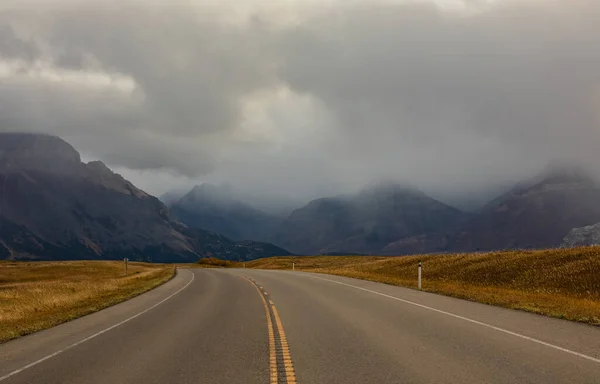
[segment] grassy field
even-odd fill
[[[413,288],[417,288],[417,266],[420,259],[423,264],[423,290],[499,306],[527,311],[600,326],[600,247],[581,247],[583,248],[528,251],[514,251],[474,254],[432,255],[398,257],[340,256],[295,257],[296,269],[344,276]],[[275,269],[291,269],[292,257],[277,257],[246,262],[246,268]]]
[[[129,263],[128,276],[124,275],[123,262],[82,261],[72,262],[0,262],[0,343],[24,335],[35,332],[102,309],[145,292],[169,280],[174,274],[174,266]]]

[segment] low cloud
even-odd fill
[[[600,65],[600,3],[595,0],[526,0],[407,2],[386,0],[368,1],[298,1],[268,6],[258,0],[237,8],[218,2],[189,3],[121,1],[4,1],[0,13],[0,131],[38,131],[60,135],[76,146],[86,157],[103,160],[149,191],[159,194],[170,188],[168,180],[178,187],[202,181],[228,182],[251,194],[276,193],[302,199],[352,190],[379,178],[409,181],[446,200],[485,196],[538,170],[554,159],[578,160],[600,170],[600,78],[596,72]]]

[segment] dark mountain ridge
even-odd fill
[[[232,193],[231,188],[224,186],[219,187],[208,184],[203,184],[195,187],[170,207],[174,215],[183,222],[190,226],[219,233],[236,240],[259,240],[266,241],[281,222],[280,218],[265,213],[249,205],[236,200]]]
[[[338,254],[342,253],[396,255],[423,253],[484,251],[510,249],[548,248],[561,245],[565,237],[575,228],[586,227],[600,222],[600,186],[587,170],[575,164],[555,161],[537,176],[521,182],[474,212],[466,213],[431,198],[414,186],[389,182],[370,185],[358,193],[317,199],[294,211],[278,225],[269,222],[252,208],[231,198],[227,190],[208,186],[200,187],[175,209],[182,209],[177,212],[188,224],[250,239],[267,240],[299,254]],[[243,227],[260,229],[260,235],[250,230],[240,234]],[[202,208],[193,213],[193,206]]]
[[[315,200],[304,207],[296,210],[291,214],[271,240],[275,243],[303,254],[339,252],[349,250],[358,253],[382,253],[387,245],[399,239],[429,233],[443,232],[448,230],[464,220],[465,214],[456,209],[429,197],[415,187],[400,184],[386,183],[367,188],[355,195],[334,197]]]
[[[216,256],[227,259],[241,260],[289,253],[270,244],[253,242],[238,243],[221,235],[189,227],[173,218],[165,205],[113,172],[101,162],[82,163],[78,152],[62,139],[45,134],[0,134],[0,257],[7,259],[118,259],[124,257],[135,259],[167,262],[194,261],[203,256]]]
[[[600,185],[583,169],[577,166],[560,164],[549,167],[541,175],[519,184],[509,192],[495,199],[480,210],[465,223],[460,228],[453,236],[448,245],[449,251],[472,251],[523,248],[541,248],[559,246],[566,235],[574,228],[587,226],[600,222]]]

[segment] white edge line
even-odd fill
[[[37,365],[62,353],[107,332],[136,318],[144,314],[165,302],[189,286],[193,281],[195,277],[194,273],[190,271],[192,274],[192,279],[184,286],[169,296],[157,303],[139,313],[128,318],[120,322],[81,340],[55,352],[20,368],[1,377],[0,376],[0,381],[3,381],[17,374]]]
[[[316,279],[322,280],[341,285],[350,287],[399,301],[422,308],[462,320],[485,327],[526,340],[551,348],[594,362],[600,364],[600,359],[574,351],[528,336],[514,332],[472,319],[448,312],[434,308],[421,304],[379,292],[334,280],[324,278],[306,274],[305,276]]]

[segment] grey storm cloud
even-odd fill
[[[158,174],[167,171],[170,180],[229,182],[253,194],[273,192],[304,198],[346,191],[378,179],[406,180],[446,199],[485,194],[532,174],[554,159],[578,160],[600,170],[600,74],[600,3],[596,0],[526,0],[466,1],[464,6],[439,6],[431,2],[369,1],[288,2],[273,9],[257,0],[235,14],[233,3],[219,2],[60,1],[9,1],[0,6],[0,131],[41,131],[64,136],[89,158],[98,158],[134,177],[145,188],[160,193],[169,187]]]

